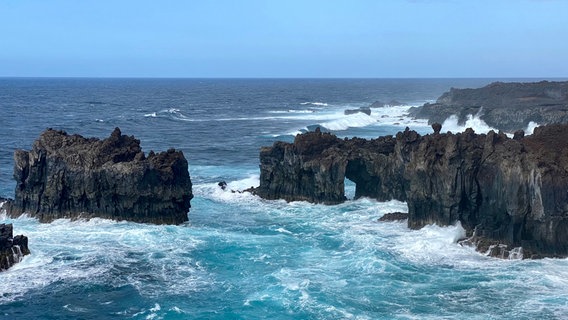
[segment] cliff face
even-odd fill
[[[133,137],[123,135],[117,127],[108,139],[101,140],[94,138],[88,139],[78,135],[69,135],[64,132],[48,129],[36,140],[31,151],[17,150],[14,155],[14,177],[17,182],[14,201],[8,207],[8,213],[14,216],[25,212],[45,222],[60,218],[94,217],[162,224],[177,224],[186,221],[192,195],[192,186],[188,171],[188,163],[181,151],[170,150],[157,154],[150,152],[147,158],[141,150],[139,141]]]
[[[532,136],[517,135],[514,140],[493,132],[477,135],[470,129],[458,134],[439,134],[439,126],[434,134],[423,136],[408,129],[394,137],[389,136],[369,141],[358,139],[341,140],[332,135],[315,132],[297,136],[293,144],[279,142],[270,148],[263,148],[261,152],[261,182],[256,194],[269,199],[304,200],[319,203],[337,203],[345,200],[343,179],[348,178],[356,183],[356,197],[364,196],[380,200],[397,199],[408,202],[408,226],[416,229],[432,223],[447,225],[460,221],[470,236],[485,243],[507,245],[509,249],[522,246],[526,255],[568,256],[568,125],[554,125],[538,128]]]
[[[20,262],[22,258],[26,255],[30,254],[28,246],[28,238],[22,235],[13,236],[13,228],[12,224],[0,224],[0,271],[6,270],[12,266],[16,263]]]
[[[507,83],[497,82],[478,89],[457,89],[453,88],[448,92],[444,93],[435,103],[424,105],[412,111],[411,115],[420,118],[429,119],[430,123],[442,122],[452,115],[457,115],[461,123],[465,122],[468,115],[475,115],[479,113],[480,117],[490,126],[498,129],[511,132],[525,128],[532,121],[542,125],[560,123],[568,123],[568,82],[553,82],[544,81],[535,83]]]

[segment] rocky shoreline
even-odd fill
[[[334,204],[345,201],[344,182],[345,177],[356,183],[355,198],[367,197],[383,201],[394,199],[408,202],[408,226],[415,230],[429,224],[450,225],[460,220],[473,244],[489,244],[479,246],[480,251],[495,245],[508,252],[518,252],[521,246],[524,257],[567,257],[568,253],[568,185],[568,125],[552,125],[537,128],[532,136],[526,136],[519,131],[512,139],[501,133],[476,134],[471,128],[462,133],[441,133],[441,125],[435,124],[433,134],[423,136],[409,129],[396,135],[369,140],[356,138],[340,139],[330,133],[311,132],[296,136],[293,143],[277,142],[271,147],[262,148],[260,154],[260,186],[252,191],[265,199],[284,199],[290,201],[307,201],[315,203]]]
[[[460,124],[466,123],[468,115],[477,115],[491,127],[508,132],[524,129],[532,122],[541,125],[568,123],[568,82],[542,81],[530,83],[513,83],[495,82],[481,88],[471,89],[460,89],[452,88],[437,99],[436,103],[427,103],[420,107],[411,110],[410,115],[417,118],[428,119],[430,124],[438,122],[443,123],[449,116],[456,115]]]
[[[151,151],[147,157],[141,150],[140,141],[131,136],[123,135],[117,127],[108,138],[101,140],[94,138],[85,138],[79,135],[69,135],[65,132],[49,129],[43,132],[33,145],[30,151],[16,150],[14,154],[14,177],[17,183],[14,200],[7,201],[4,206],[9,216],[16,217],[24,213],[37,218],[42,222],[48,222],[61,218],[88,218],[99,217],[108,219],[160,224],[179,224],[187,221],[192,196],[192,185],[188,170],[188,163],[182,152],[172,149],[157,154]]]
[[[434,133],[423,136],[407,128],[404,132],[369,140],[356,138],[340,139],[319,129],[296,136],[293,143],[275,142],[272,147],[262,147],[260,154],[260,187],[246,190],[266,199],[280,199],[329,204],[345,202],[344,180],[349,179],[356,183],[355,198],[366,197],[384,201],[394,199],[407,202],[408,213],[394,213],[383,216],[380,221],[407,221],[409,228],[418,229],[429,224],[450,225],[460,221],[468,237],[460,244],[476,246],[478,250],[499,257],[568,257],[568,159],[568,125],[559,123],[568,123],[568,82],[543,82],[534,83],[494,83],[479,89],[450,89],[435,102],[412,110],[411,116],[430,119]],[[138,139],[124,135],[117,127],[107,139],[86,138],[51,129],[45,130],[34,143],[31,151],[15,150],[14,157],[15,199],[0,204],[8,216],[15,217],[25,213],[47,223],[60,218],[101,218],[160,224],[178,224],[188,221],[190,202],[193,196],[187,161],[182,152],[171,149],[166,152],[143,154]],[[471,114],[476,114],[491,126],[515,133],[511,139],[500,131],[477,135],[471,128],[462,133],[443,133],[440,123],[453,114],[462,122]],[[11,237],[11,225],[0,225],[3,229],[0,249],[1,269],[29,253],[26,236]],[[344,111],[346,115],[357,113],[371,114],[371,108],[382,107],[383,103],[377,102],[369,107]],[[523,130],[530,122],[547,125],[536,128],[534,134],[525,137]],[[21,249],[17,259],[13,248]]]

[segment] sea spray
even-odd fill
[[[0,318],[43,319],[105,319],[109,318],[156,319],[226,319],[230,318],[311,319],[562,319],[568,312],[568,259],[496,260],[453,242],[460,234],[458,226],[429,226],[422,230],[409,230],[404,222],[377,222],[386,213],[407,211],[406,203],[394,201],[382,202],[362,198],[334,206],[316,205],[303,202],[267,201],[246,193],[234,192],[257,184],[259,148],[287,138],[306,127],[347,118],[343,110],[368,106],[374,101],[395,99],[408,102],[434,100],[449,87],[478,87],[491,81],[486,79],[317,80],[123,79],[7,79],[2,109],[7,126],[1,126],[0,152],[0,196],[13,197],[13,149],[28,148],[47,125],[86,135],[104,137],[117,125],[141,140],[144,151],[180,148],[188,158],[195,194],[187,225],[161,226],[93,219],[88,221],[57,220],[47,225],[25,216],[16,219],[0,216],[28,237],[32,253],[7,272],[0,273]],[[371,116],[377,121],[365,127],[350,127],[337,133],[345,137],[372,137],[404,130],[404,126],[432,132],[425,119],[415,123],[402,109],[372,109]],[[113,100],[122,106],[103,104],[90,106],[83,101],[99,101]],[[222,191],[217,184],[226,180],[229,190]],[[173,108],[192,121],[181,119]],[[323,102],[328,106],[300,103]]]

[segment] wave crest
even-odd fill
[[[328,103],[320,102],[304,102],[299,104],[303,105],[307,105],[322,106],[329,106],[329,104]]]

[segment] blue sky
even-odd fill
[[[412,77],[568,77],[568,0],[410,0],[340,1],[328,0],[246,1],[118,0],[114,1],[28,0],[0,0],[0,76],[125,77],[370,77],[377,78]]]

